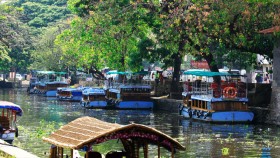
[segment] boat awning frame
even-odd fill
[[[17,114],[17,115],[22,116],[23,111],[20,106],[15,104],[11,102],[5,101],[0,101],[0,109],[6,109],[15,110]]]
[[[65,148],[76,149],[80,149],[86,146],[100,143],[104,142],[108,140],[117,139],[135,139],[133,138],[139,139],[139,138],[143,139],[148,140],[150,144],[154,144],[162,146],[168,150],[173,150],[170,148],[174,148],[180,150],[185,150],[185,147],[177,141],[169,136],[153,128],[144,125],[136,124],[122,125],[115,123],[110,123],[99,120],[95,118],[86,116],[87,117],[82,117],[75,120],[63,126],[58,130],[53,133],[47,137],[43,137],[43,140],[59,147]]]

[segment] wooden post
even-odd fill
[[[161,156],[160,151],[160,144],[158,142],[158,158],[160,158],[160,154]]]
[[[175,147],[171,146],[171,158],[174,158],[174,148]]]
[[[73,158],[73,149],[71,149],[70,152],[70,158]]]
[[[50,149],[50,154],[49,158],[57,158],[58,157],[57,152],[57,147],[52,145]]]
[[[148,158],[148,143],[146,141],[143,147],[144,149],[144,158]]]
[[[58,156],[59,158],[63,158],[63,148],[62,147],[58,147]]]

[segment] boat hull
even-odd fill
[[[64,101],[69,101],[80,102],[82,99],[82,92],[76,91],[78,92],[73,91],[72,93],[71,91],[71,96],[59,96],[58,94],[58,99]]]
[[[182,107],[184,108],[180,109],[181,115],[186,118],[190,118],[198,120],[200,120],[208,122],[220,122],[235,123],[248,122],[252,122],[254,117],[254,113],[250,111],[228,111],[210,112],[196,110],[192,110],[186,107]]]
[[[3,133],[2,135],[2,138],[1,139],[11,144],[12,144],[13,141],[15,137],[15,132],[11,132],[7,133]]]
[[[86,108],[107,108],[107,101],[92,101],[88,102],[82,102],[81,104]]]
[[[119,102],[116,106],[117,108],[122,109],[153,109],[154,105],[155,104],[151,101],[123,101]]]
[[[44,96],[49,97],[56,97],[57,95],[57,90],[49,90],[45,92]]]

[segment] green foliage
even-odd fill
[[[29,54],[27,50],[31,47],[31,43],[29,33],[28,35],[29,30],[27,26],[19,21],[20,16],[21,18],[21,13],[22,9],[5,4],[1,4],[3,5],[0,5],[0,22],[1,20],[0,27],[0,62],[1,71],[8,72],[11,68],[17,71],[24,69],[25,65],[28,64],[29,60]]]
[[[59,124],[53,121],[51,122],[46,122],[45,120],[41,120],[40,123],[40,125],[36,128],[34,133],[31,133],[34,135],[31,137],[41,138],[45,136],[48,136],[49,135],[54,131],[58,129],[58,127],[62,126],[64,124],[59,123],[61,124]]]
[[[59,35],[67,26],[68,28],[68,24],[61,24],[54,27],[50,27],[46,30],[44,34],[42,34],[40,38],[39,37],[36,43],[35,42],[36,47],[32,53],[31,55],[32,63],[29,67],[29,69],[49,70],[58,71],[65,71],[66,69],[65,63],[63,63],[61,59],[62,53],[61,48],[56,46],[54,42],[58,34]]]
[[[51,24],[52,23],[56,22],[61,19],[66,18],[68,17],[70,13],[65,6],[66,5],[66,1],[60,1],[60,3],[54,2],[56,1],[47,0],[43,0],[41,1],[37,1],[31,2],[33,1],[28,1],[20,3],[17,3],[17,5],[21,6],[24,10],[25,17],[23,20],[30,26],[37,27],[35,28],[45,27]],[[55,4],[59,4],[58,6]]]
[[[160,61],[164,63],[165,67],[174,66],[175,71],[174,75],[178,75],[180,70],[180,65],[182,57],[187,54],[192,54],[193,56],[206,59],[212,69],[217,71],[218,67],[226,66],[238,68],[250,68],[255,59],[255,55],[249,53],[267,54],[271,56],[271,52],[273,44],[273,39],[268,36],[264,36],[258,32],[261,30],[270,27],[276,20],[275,18],[279,10],[279,5],[271,1],[266,3],[257,3],[257,5],[242,0],[232,1],[234,0],[217,2],[213,0],[179,1],[165,1],[161,2],[157,1],[143,1],[139,2],[129,1],[93,1],[70,0],[68,3],[70,10],[82,17],[82,21],[86,21],[87,33],[81,34],[77,37],[79,42],[86,36],[99,38],[88,38],[94,48],[93,53],[97,53],[97,50],[102,50],[100,58],[109,66],[113,68],[124,69],[141,69],[140,65],[145,59],[151,62]],[[86,35],[91,33],[91,36]]]
[[[1,69],[3,69],[5,63],[5,70],[8,71],[12,68],[22,72],[28,72],[27,68],[35,68],[33,69],[41,68],[45,69],[51,62],[51,68],[60,69],[63,65],[57,66],[59,62],[60,55],[56,55],[60,51],[59,48],[55,47],[50,44],[50,37],[43,35],[46,39],[41,38],[41,34],[46,32],[51,33],[50,36],[52,36],[53,31],[53,27],[57,25],[56,23],[61,23],[60,25],[64,25],[61,19],[65,19],[71,16],[69,11],[66,6],[67,0],[14,0],[4,5],[12,8],[16,11],[11,12],[10,10],[7,14],[12,15],[16,15],[16,20],[14,17],[12,21],[17,24],[16,27],[9,27],[6,28],[12,32],[22,33],[17,37],[12,39],[18,43],[12,42],[9,43],[14,47],[1,47],[1,50],[5,50],[9,53],[10,61],[8,65],[5,60],[5,62],[0,61],[0,65],[2,63]],[[23,28],[28,31],[23,33],[16,28]],[[0,19],[5,19],[5,16],[0,15]],[[30,66],[29,66],[32,61],[34,63]],[[58,28],[56,29],[63,29],[64,27]],[[52,42],[53,42],[55,38],[54,36]],[[11,21],[10,19],[6,21]],[[49,55],[53,53],[54,55]]]
[[[120,1],[112,3],[110,2],[95,3],[94,7],[87,8],[89,1],[84,2],[73,0],[68,2],[69,8],[79,15],[85,15],[85,11],[89,16],[80,18],[76,18],[72,21],[70,30],[66,30],[57,40],[57,44],[61,46],[64,53],[63,59],[75,58],[76,66],[90,70],[94,67],[95,71],[107,66],[113,69],[119,69],[121,72],[129,69],[137,71],[141,69],[143,59],[139,56],[137,45],[139,40],[138,36],[145,33],[146,29],[143,23],[138,19],[134,18],[138,16],[138,9],[134,12],[132,7],[128,7],[124,12],[122,6],[129,5],[129,1]]]

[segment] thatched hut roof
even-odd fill
[[[149,143],[160,145],[170,150],[171,147],[176,148],[180,150],[184,150],[186,148],[180,144],[180,143],[169,136],[153,128],[144,125],[136,124],[122,125],[115,123],[110,123],[99,120],[95,118],[89,117],[81,117],[63,126],[58,130],[53,133],[48,137],[44,137],[43,140],[59,147],[74,149],[79,149],[86,145],[89,145],[101,143],[111,139],[128,139],[139,138],[143,139],[148,140]]]

